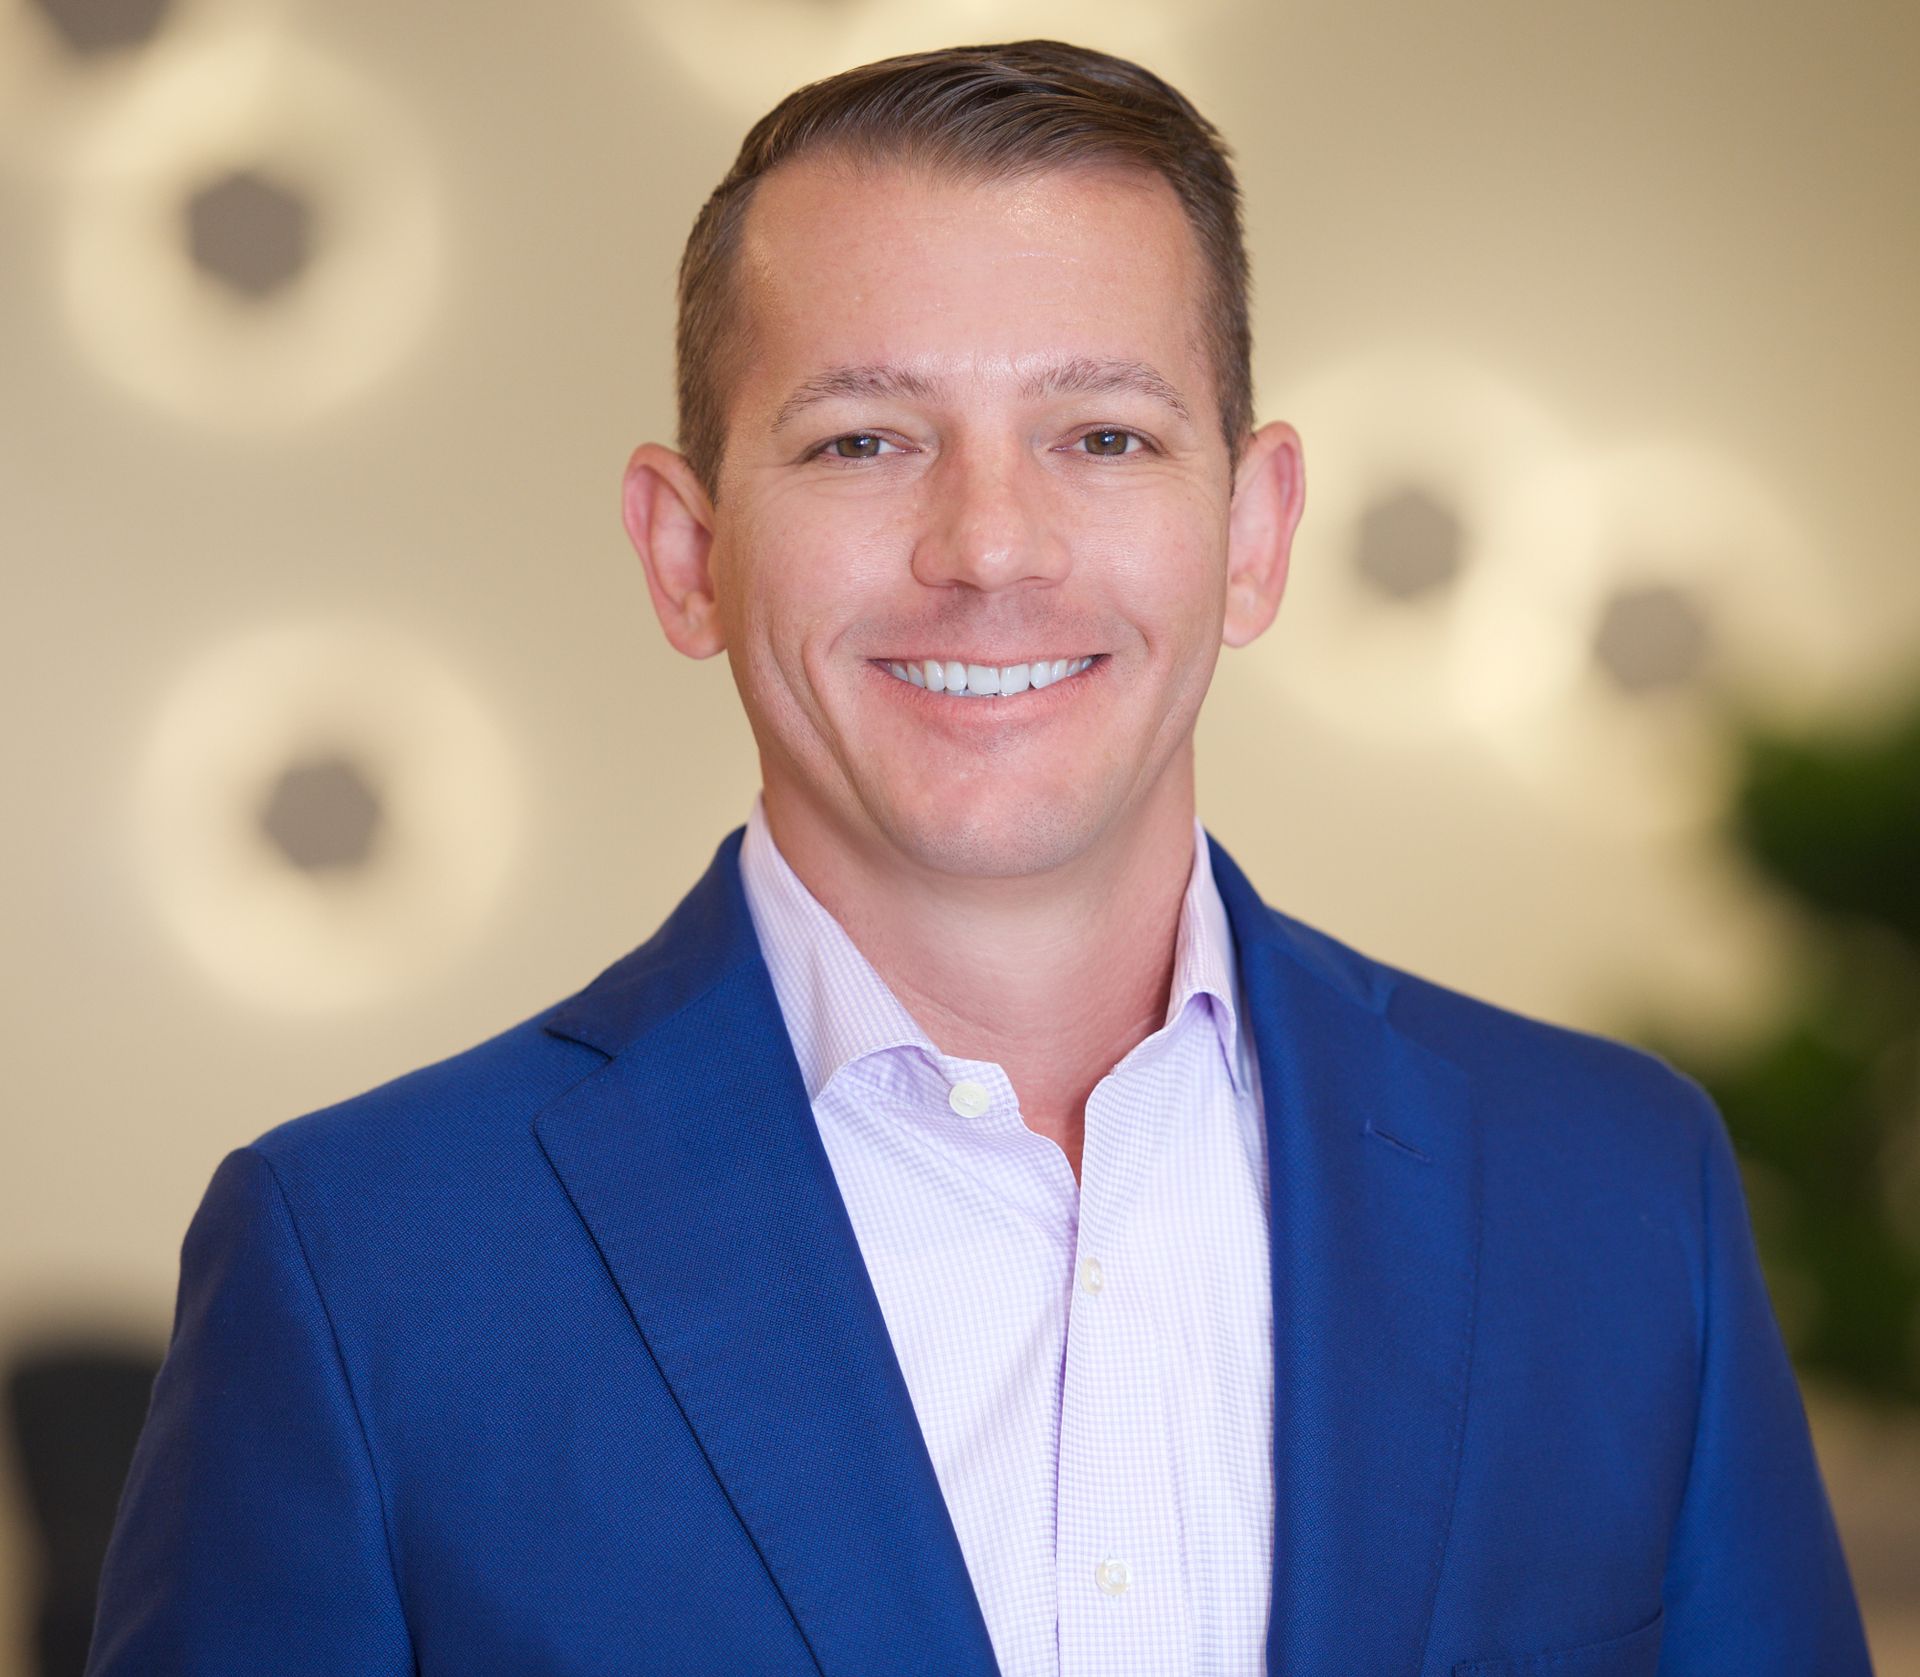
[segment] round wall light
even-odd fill
[[[442,262],[437,200],[421,145],[400,112],[359,75],[281,34],[254,31],[159,55],[78,153],[61,267],[67,316],[80,345],[103,375],[149,401],[211,427],[246,430],[298,421],[350,400],[376,383],[420,337]]]
[[[471,687],[430,649],[386,625],[312,624],[264,630],[209,650],[183,671],[161,703],[139,777],[135,830],[140,862],[160,914],[198,967],[240,1000],[281,1010],[314,1010],[363,1004],[393,995],[441,968],[479,935],[508,875],[520,822],[520,795],[508,742]]]

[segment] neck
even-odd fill
[[[1100,1079],[1164,1021],[1182,903],[1194,861],[1191,746],[1162,778],[1159,796],[1070,862],[1038,874],[1003,878],[960,877],[927,870],[890,849],[852,842],[811,803],[769,782],[764,797],[768,826],[784,858],[940,1050],[950,1056],[996,1062],[1008,1075],[1028,1127],[1058,1143],[1078,1178],[1087,1098]]]

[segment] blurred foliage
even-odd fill
[[[1799,1365],[1870,1398],[1920,1404],[1920,701],[1873,735],[1790,739],[1752,729],[1745,733],[1729,831],[1742,856],[1804,915],[1806,956],[1787,1007],[1766,1035],[1735,1057],[1708,1062],[1667,1041],[1652,1046],[1699,1079],[1718,1103],[1741,1156],[1758,1241],[1780,1319]]]

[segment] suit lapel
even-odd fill
[[[1275,1358],[1276,1533],[1267,1667],[1288,1677],[1412,1676],[1421,1667],[1454,1493],[1465,1409],[1478,1251],[1478,1159],[1465,1073],[1396,1029],[1385,1015],[1391,975],[1267,908],[1217,844],[1214,871],[1237,938],[1245,1007],[1258,1052],[1269,1146]]]
[[[539,1116],[538,1137],[599,1248],[648,1347],[826,1676],[993,1673],[992,1649],[880,1312],[816,1130],[738,882],[738,832],[658,935],[549,1017],[547,1029],[599,1049],[609,1060]],[[1389,977],[1267,907],[1217,844],[1213,865],[1238,946],[1245,1010],[1258,1051],[1269,1143],[1274,1318],[1276,1529],[1268,1666],[1291,1677],[1416,1672],[1421,1663],[1457,1475],[1477,1270],[1478,1161],[1465,1073],[1394,1028],[1387,1016]]]
[[[553,1014],[546,1028],[607,1052],[609,1061],[541,1114],[535,1129],[713,1469],[757,1547],[825,1677],[871,1673],[990,1674],[996,1669],[984,1622],[876,1299],[819,1137],[738,882],[738,832],[723,844],[712,868],[655,938]]]

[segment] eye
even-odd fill
[[[848,460],[872,459],[879,456],[885,448],[899,451],[896,445],[873,433],[853,433],[830,440],[819,452],[834,458]]]
[[[1146,446],[1138,434],[1116,427],[1101,427],[1084,434],[1078,441],[1087,454],[1103,457],[1116,457],[1138,451]],[[1139,444],[1138,449],[1129,444]]]

